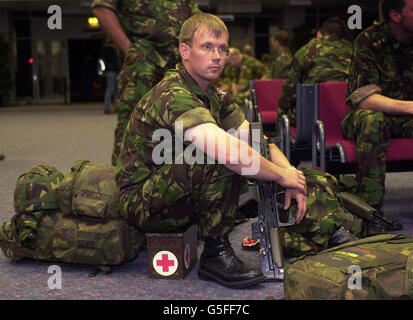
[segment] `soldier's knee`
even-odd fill
[[[374,132],[380,132],[383,130],[385,123],[385,117],[383,112],[375,110],[364,109],[360,109],[357,113],[357,120],[359,124],[359,128],[361,132],[365,133]]]

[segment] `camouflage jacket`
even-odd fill
[[[92,8],[99,6],[110,8],[117,14],[120,24],[128,37],[132,42],[132,46],[142,53],[142,59],[148,58],[157,65],[164,68],[169,60],[179,61],[178,43],[178,39],[181,27],[184,21],[199,10],[195,0],[94,0],[92,4]]]
[[[352,52],[352,47],[351,43],[345,40],[336,41],[332,41],[328,35],[321,38],[314,38],[307,44],[298,50],[294,56],[287,79],[284,82],[281,95],[279,101],[278,118],[282,114],[286,114],[289,118],[292,125],[295,125],[296,109],[296,86],[300,83],[308,83],[306,84],[316,83],[338,81],[347,81],[351,62]]]
[[[389,27],[386,23],[381,23],[370,27],[363,31],[354,41],[354,56],[351,64],[347,95],[347,103],[355,109],[362,100],[375,93],[379,93],[394,99],[405,100],[413,100],[413,41],[408,44],[404,44],[397,40]]]
[[[287,48],[287,50],[277,56],[275,60],[273,61],[270,69],[267,75],[267,78],[272,79],[286,79],[288,75],[290,65],[293,59],[291,52]]]
[[[115,175],[121,193],[131,188],[140,188],[152,172],[169,166],[173,163],[183,163],[183,153],[190,144],[187,140],[183,142],[183,132],[189,128],[204,123],[213,123],[225,130],[238,128],[245,121],[245,116],[243,112],[234,101],[230,95],[210,84],[206,94],[197,84],[182,64],[178,64],[176,69],[170,69],[161,81],[144,96],[136,106],[129,121],[124,137]],[[165,148],[165,156],[169,151],[170,159],[164,158],[165,163],[161,163],[153,157],[157,155],[156,151],[160,148],[160,141],[161,137],[172,140],[169,150],[167,142],[163,141]],[[183,144],[183,148],[175,146]]]
[[[260,61],[255,58],[245,54],[244,54],[241,62],[241,66],[237,69],[229,68],[228,73],[228,79],[232,82],[238,84],[246,84],[249,91],[249,84],[250,80],[260,79],[264,76],[266,69],[264,64]]]

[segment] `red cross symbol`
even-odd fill
[[[162,271],[165,272],[169,272],[169,267],[175,266],[174,265],[174,261],[168,259],[168,254],[162,254],[162,259],[156,261],[157,266],[162,266]]]
[[[185,248],[185,264],[186,268],[189,268],[190,258],[190,250],[188,244]]]

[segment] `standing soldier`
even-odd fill
[[[260,61],[248,55],[242,53],[236,48],[230,48],[230,52],[229,56],[227,60],[228,70],[230,70],[229,77],[225,79],[229,82],[231,87],[230,91],[236,101],[240,106],[244,106],[244,100],[248,98],[249,94],[249,86],[250,80],[260,79],[264,76],[266,68],[264,64]]]
[[[199,11],[195,0],[138,0],[134,1],[112,0],[93,0],[92,9],[110,39],[125,52],[125,57],[119,77],[118,86],[118,94],[115,108],[117,113],[118,121],[115,131],[114,149],[112,156],[112,165],[116,165],[124,132],[133,109],[145,93],[161,80],[166,70],[175,66],[179,59],[178,44],[179,31],[183,22],[190,16]]]
[[[288,76],[283,85],[282,93],[279,99],[278,120],[283,113],[288,116],[291,125],[295,127],[296,115],[296,86],[300,83],[313,83],[337,81],[347,81],[348,77],[352,54],[352,44],[345,39],[346,31],[346,25],[340,18],[330,18],[323,24],[316,37],[297,51],[292,62]]]
[[[413,0],[383,0],[382,7],[384,22],[370,27],[363,31],[356,39],[354,43],[354,54],[351,67],[347,95],[347,103],[353,107],[347,115],[342,124],[343,132],[347,138],[352,140],[356,143],[358,169],[357,178],[359,184],[357,192],[360,197],[375,207],[383,214],[382,206],[385,190],[386,156],[390,138],[413,138],[413,4]],[[403,228],[400,224],[392,230]]]

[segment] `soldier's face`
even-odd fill
[[[413,35],[413,0],[405,0],[405,5],[400,14],[400,22],[405,32],[410,33]]]
[[[210,81],[217,79],[220,75],[224,67],[226,60],[226,53],[228,49],[228,39],[227,35],[223,33],[217,38],[211,31],[206,28],[200,27],[195,33],[193,37],[192,44],[190,45],[184,43],[180,45],[180,50],[183,62],[187,70],[202,88],[206,89]]]

